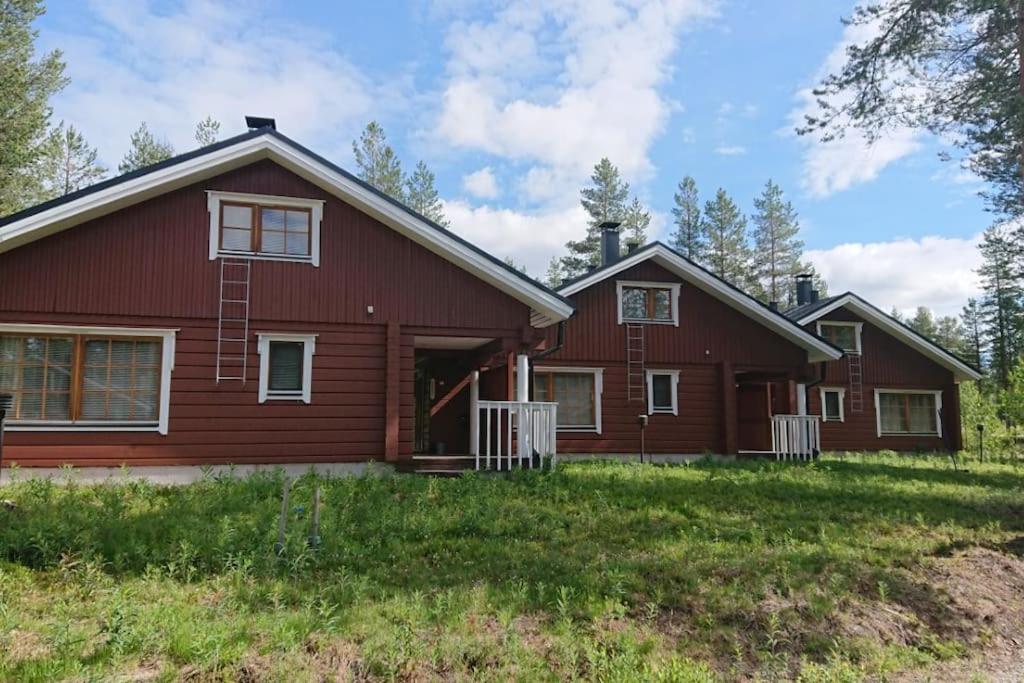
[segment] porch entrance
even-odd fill
[[[763,452],[772,452],[771,428],[771,385],[766,383],[740,383],[737,388],[738,447],[740,451]]]

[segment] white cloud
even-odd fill
[[[747,148],[740,145],[723,145],[714,149],[715,153],[722,156],[739,156],[747,154]]]
[[[595,162],[607,155],[631,179],[650,173],[649,147],[662,131],[674,105],[658,90],[671,73],[670,59],[676,49],[679,32],[691,21],[711,14],[717,0],[516,0],[485,20],[454,23],[447,40],[449,81],[445,87],[435,135],[448,145],[487,153],[503,159],[533,164],[521,183],[533,202],[572,195]]]
[[[499,258],[512,257],[517,264],[524,265],[531,276],[542,279],[552,256],[563,253],[565,241],[581,237],[588,216],[579,205],[562,209],[543,210],[529,214],[512,210],[487,206],[475,206],[463,201],[445,202],[445,212],[455,232]]]
[[[462,180],[462,185],[465,191],[476,197],[484,199],[493,199],[498,196],[499,191],[494,173],[490,167],[484,167],[472,173],[465,175]]]
[[[850,128],[843,137],[825,143],[813,134],[804,138],[802,185],[812,196],[823,198],[873,180],[887,167],[920,149],[922,136],[919,130],[903,127],[897,127],[887,131],[872,144],[860,130]],[[815,81],[819,81],[827,75],[839,71],[846,60],[846,49],[853,44],[861,44],[872,37],[878,30],[876,26],[848,25],[840,41],[833,49],[816,74]],[[807,115],[813,116],[819,113],[818,99],[810,87],[797,92],[798,106],[790,112],[789,121],[791,128],[803,126]],[[839,106],[842,101],[837,99],[832,105]]]
[[[329,37],[302,26],[286,25],[251,6],[239,12],[237,5],[219,0],[187,0],[181,7],[160,11],[150,2],[96,0],[90,4],[92,22],[75,34],[45,33],[43,38],[64,51],[71,83],[55,102],[55,115],[79,126],[108,164],[115,165],[128,147],[128,135],[144,119],[157,135],[169,139],[180,152],[194,147],[194,124],[209,114],[222,121],[224,136],[243,131],[245,114],[275,117],[284,133],[314,145],[329,156],[340,151],[338,130],[355,130],[390,104],[394,94],[375,88],[331,43]]]
[[[806,251],[806,256],[828,282],[830,293],[838,294],[848,290],[853,291],[887,312],[893,307],[910,314],[920,305],[928,306],[938,315],[957,315],[968,298],[979,294],[980,286],[975,271],[981,263],[978,248],[981,238],[980,234],[968,238],[929,236],[918,239],[899,239],[887,242],[841,244],[825,250]]]

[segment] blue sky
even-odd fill
[[[811,104],[806,91],[827,68],[838,63],[844,42],[857,37],[838,20],[852,8],[852,0],[519,0],[499,3],[465,0],[359,3],[106,0],[90,2],[51,0],[40,25],[42,45],[64,49],[72,84],[55,100],[55,115],[79,126],[112,168],[128,146],[128,133],[143,120],[182,151],[191,147],[194,123],[209,113],[223,122],[224,135],[242,131],[244,114],[274,116],[282,132],[351,167],[351,141],[371,118],[380,121],[408,168],[421,158],[434,170],[454,229],[500,256],[509,256],[541,276],[549,258],[585,229],[577,195],[595,161],[606,155],[621,168],[634,191],[655,215],[654,239],[667,236],[674,186],[684,174],[694,175],[705,199],[721,185],[750,213],[753,198],[770,177],[782,186],[800,214],[809,257],[826,276],[833,291],[853,289],[886,308],[926,304],[943,313],[954,313],[976,289],[977,235],[991,222],[977,196],[977,180],[937,156],[941,144],[923,134],[898,129],[870,148],[857,136],[833,146],[792,135],[793,125]]]

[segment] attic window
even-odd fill
[[[818,335],[848,353],[861,354],[861,338],[862,324],[857,322],[849,322],[819,321],[817,325],[818,329]]]
[[[314,265],[319,265],[319,240],[323,200],[243,194],[211,191],[208,195],[208,207],[210,211],[210,260],[220,257],[257,258],[310,262]]]
[[[619,281],[617,285],[618,315],[619,322],[666,324],[678,325],[678,305],[679,283],[629,282]]]

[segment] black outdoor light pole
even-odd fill
[[[980,423],[976,426],[979,436],[979,462],[983,462],[984,452],[984,443],[983,439],[984,429],[984,424]]]
[[[11,410],[13,403],[13,395],[0,393],[0,468],[2,468],[3,456],[4,423],[7,411]],[[0,473],[2,473],[2,469],[0,469]]]
[[[649,419],[647,414],[640,414],[638,417],[638,422],[640,429],[640,463],[643,464],[645,457],[645,432]]]

